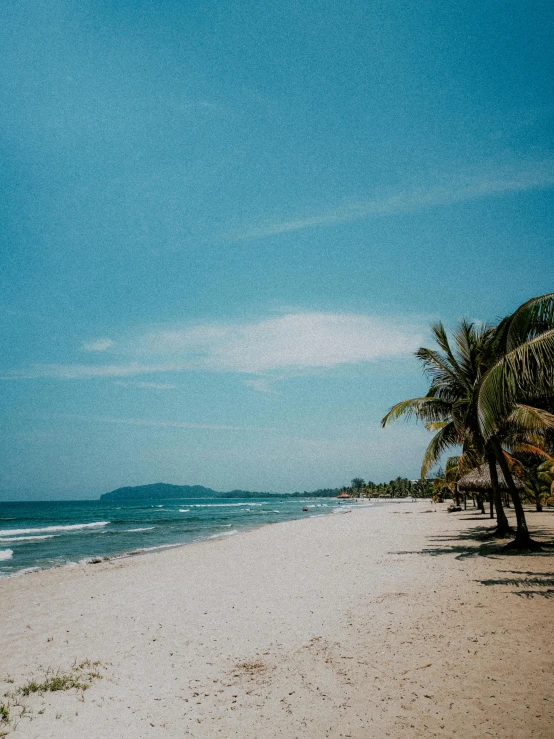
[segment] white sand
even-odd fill
[[[282,523],[224,539],[107,563],[46,571],[0,581],[0,694],[14,689],[47,668],[65,670],[84,659],[101,660],[103,677],[82,694],[75,690],[30,696],[21,700],[26,712],[8,736],[71,739],[177,737],[263,739],[378,738],[447,737],[519,739],[554,736],[554,688],[552,618],[554,578],[551,555],[468,557],[480,544],[458,536],[479,524],[474,513],[448,515],[443,508],[419,502],[363,509],[347,514]],[[554,528],[553,513],[530,514],[531,525]],[[483,580],[508,580],[505,584],[482,585]],[[435,557],[422,550],[439,547]],[[23,710],[12,706],[12,717]]]

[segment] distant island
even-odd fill
[[[228,498],[249,498],[273,496],[278,497],[300,497],[308,495],[319,497],[334,497],[339,493],[338,489],[317,490],[312,492],[279,493],[271,492],[257,492],[241,490],[234,490],[227,492],[219,492],[207,487],[199,485],[176,485],[164,483],[154,483],[149,485],[122,487],[101,495],[99,499],[104,501],[137,500],[165,500],[185,498],[203,498],[207,497]]]

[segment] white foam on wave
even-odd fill
[[[188,512],[191,510],[189,509],[179,509],[179,512],[183,513]]]
[[[212,536],[207,537],[207,539],[211,540],[223,537],[230,536],[234,535],[239,533],[238,530],[232,529],[234,530],[219,533],[211,535]]]
[[[0,550],[0,561],[8,560],[12,558],[13,556],[13,550],[9,549],[4,549],[6,550]]]
[[[143,531],[152,530],[156,527],[152,526],[151,527],[147,527],[135,528],[124,530],[126,532],[138,532]]]
[[[267,502],[256,502],[252,503],[240,502],[238,503],[231,503],[209,504],[193,504],[193,507],[228,507],[246,505],[254,506],[258,506],[267,505]]]
[[[3,538],[0,539],[0,545],[7,543],[12,543],[26,541],[32,542],[33,541],[40,541],[48,539],[55,538],[56,535],[52,534],[50,535],[26,536]]]
[[[0,571],[0,578],[10,578],[17,577],[28,574],[32,572],[40,571],[47,568],[37,567],[39,566],[34,566],[11,572],[7,571]]]
[[[107,526],[110,522],[108,521],[100,521],[102,522],[97,522],[81,524],[63,525],[34,528],[22,529],[9,529],[0,531],[0,536],[9,536],[31,534],[56,531],[66,531]]]
[[[115,555],[109,558],[111,559],[122,558],[135,555],[153,551],[158,550],[169,548],[176,548],[180,545],[177,543],[173,544],[166,544],[155,546],[142,548],[118,555]]]

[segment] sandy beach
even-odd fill
[[[417,502],[364,508],[347,513],[276,524],[227,538],[104,563],[38,572],[0,581],[1,654],[0,690],[13,722],[0,725],[12,737],[91,739],[113,736],[129,739],[157,737],[240,737],[244,739],[296,739],[436,736],[515,739],[551,737],[554,708],[552,609],[554,590],[551,553],[523,556],[498,554],[496,544],[475,539],[475,532],[492,524],[473,509],[449,516],[444,507]],[[100,663],[88,689],[20,695],[16,689],[34,679],[40,681],[48,670],[63,673],[86,660]],[[554,534],[553,513],[529,514],[529,525],[550,540]]]

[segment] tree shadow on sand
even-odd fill
[[[507,577],[495,579],[476,580],[487,587],[494,586],[509,586],[522,589],[511,592],[521,598],[531,599],[537,597],[542,597],[548,599],[554,599],[554,572],[546,573],[523,571],[515,571],[510,570],[498,572],[505,572],[513,577]],[[522,575],[525,577],[515,577],[512,575]],[[545,588],[540,590],[536,588]]]
[[[542,551],[529,551],[506,550],[506,542],[512,539],[498,538],[494,536],[495,522],[491,521],[490,526],[478,526],[454,534],[450,533],[428,537],[429,546],[420,550],[389,552],[397,555],[415,554],[431,556],[454,555],[458,560],[475,557],[487,557],[494,558],[506,556],[514,556],[523,557],[528,556],[541,557],[554,555],[554,541],[540,540]],[[534,528],[533,537],[551,537],[552,530]],[[474,519],[482,522],[484,519]]]
[[[477,546],[461,545],[452,544],[448,546],[424,548],[420,550],[388,552],[389,554],[402,555],[409,555],[413,554],[430,556],[455,555],[458,560],[481,556],[491,557],[500,556],[502,553],[502,544],[488,544]]]

